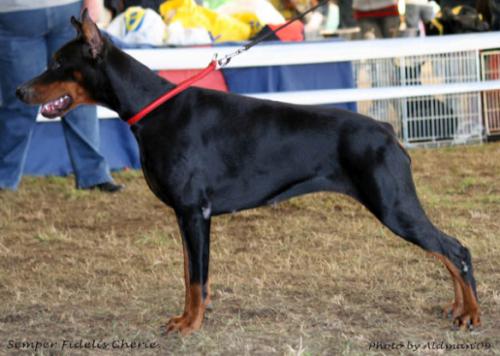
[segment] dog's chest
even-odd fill
[[[164,164],[166,160],[158,150],[152,150],[148,145],[144,145],[138,137],[141,165],[145,180],[151,191],[161,200],[168,205],[172,207],[173,197],[170,187],[169,186],[167,177],[168,173],[164,171]]]
[[[159,180],[151,172],[144,163],[141,158],[142,164],[144,177],[147,184],[150,189],[159,199],[163,201],[169,205],[171,205],[170,200],[167,195],[165,189],[162,189],[161,185],[159,184]]]

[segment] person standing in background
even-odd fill
[[[500,0],[477,0],[476,4],[476,8],[479,13],[483,16],[484,20],[488,22],[492,31],[500,31]]]
[[[406,20],[407,29],[415,32],[411,35],[415,36],[419,34],[419,25],[420,21],[427,22],[431,21],[434,17],[434,11],[433,7],[428,0],[406,0],[405,18]]]
[[[16,98],[15,93],[17,86],[41,73],[49,63],[56,65],[51,59],[51,55],[64,44],[74,38],[75,32],[69,21],[71,16],[79,17],[82,7],[87,7],[91,16],[96,20],[102,5],[96,0],[1,0],[0,5],[0,88],[2,95],[2,102],[0,106],[0,189],[17,190],[22,175],[28,148],[35,125],[38,108],[25,105]],[[96,189],[110,193],[119,191],[124,187],[114,183],[110,174],[109,168],[103,156],[98,152],[99,142],[99,125],[95,106],[82,106],[71,112],[62,118],[62,126],[70,159],[76,178],[76,187],[82,189]]]
[[[489,1],[490,5],[491,27],[492,32],[493,31],[500,31],[500,0],[491,0]]]
[[[356,19],[361,30],[361,36],[363,39],[384,38],[388,38],[397,37],[399,33],[400,20],[398,6],[398,0],[353,0],[354,18]]]
[[[338,0],[337,3],[338,3],[339,11],[339,28],[352,28],[357,26],[357,24],[354,18],[353,13],[353,4],[352,6],[353,1],[351,0]]]

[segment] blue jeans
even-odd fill
[[[2,101],[0,105],[0,188],[16,190],[20,182],[29,144],[36,121],[38,108],[23,104],[15,96],[15,90],[18,85],[40,74],[46,67],[50,56],[65,43],[75,37],[75,32],[69,21],[71,16],[78,17],[81,9],[81,1],[68,5],[18,12],[0,13],[0,88]],[[67,114],[62,120],[62,126],[69,155],[76,178],[76,187],[85,188],[112,180],[106,161],[99,151],[99,131],[96,106],[82,106]]]

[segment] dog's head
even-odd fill
[[[96,104],[94,89],[99,79],[99,73],[108,43],[99,31],[96,25],[90,18],[86,9],[82,13],[80,22],[72,16],[71,22],[77,31],[77,37],[60,48],[53,56],[47,68],[43,73],[18,87],[16,93],[19,99],[28,104],[41,105],[41,114],[48,118],[54,118],[65,114],[81,104]]]

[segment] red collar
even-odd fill
[[[177,85],[171,90],[165,93],[146,106],[142,109],[136,114],[125,122],[132,126],[161,105],[174,96],[187,89],[194,83],[206,76],[213,71],[218,70],[218,64],[217,60],[212,60],[206,68],[192,77],[188,78]]]

